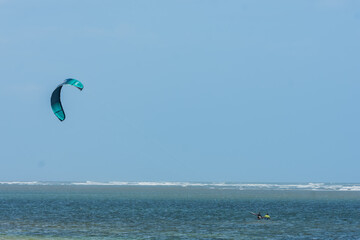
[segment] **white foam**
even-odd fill
[[[287,184],[278,184],[274,183],[270,184],[260,183],[207,183],[185,182],[115,182],[117,181],[109,182],[97,182],[88,181],[84,182],[71,183],[73,185],[101,185],[124,186],[170,186],[193,187],[202,187],[214,189],[218,188],[225,189],[251,190],[303,190],[334,191],[360,191],[360,184],[337,184],[315,183]]]
[[[344,186],[342,187],[341,187],[338,189],[336,190],[341,191],[360,191],[360,186]]]
[[[301,183],[297,184],[293,183],[286,184],[282,183],[227,183],[221,182],[215,183],[185,182],[148,182],[144,181],[136,182],[125,182],[119,181],[99,182],[95,181],[75,182],[43,182],[39,181],[25,182],[18,181],[10,182],[3,181],[5,182],[0,182],[0,185],[67,185],[90,186],[155,186],[186,187],[195,187],[213,189],[226,189],[249,190],[302,190],[325,191],[360,191],[360,184],[347,184],[313,183]]]
[[[0,182],[0,184],[7,185],[44,185],[42,184],[41,183],[36,181],[30,182],[23,182],[17,181],[15,182]]]
[[[70,184],[73,185],[99,185],[118,186],[180,186],[184,187],[193,186],[209,186],[209,184],[198,183],[180,182],[119,182],[115,181],[105,182],[99,182],[87,181],[85,182],[75,182]]]

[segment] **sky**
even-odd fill
[[[247,182],[360,182],[360,66],[360,2],[344,0],[303,0],[299,1],[261,0],[151,0],[77,0],[0,0],[0,181],[168,181]],[[50,105],[51,92],[66,78],[76,78],[84,84],[83,92],[71,86],[64,87],[61,96],[67,119],[61,123],[53,114]]]

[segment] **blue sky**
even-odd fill
[[[360,55],[360,1],[266,1],[197,0],[165,1],[102,1],[0,0],[0,110],[0,181],[227,181],[250,182],[359,182],[360,156],[360,77],[359,59]],[[63,123],[57,120],[50,109],[50,95],[54,88],[69,76],[82,81],[86,88],[81,92],[72,87],[63,88],[62,99],[67,118]]]

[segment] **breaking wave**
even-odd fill
[[[217,189],[227,189],[250,190],[301,190],[324,191],[360,191],[360,183],[355,184],[325,183],[223,183],[191,182],[123,182],[119,181],[101,182],[90,181],[80,182],[48,182],[38,181],[26,182],[16,181],[14,182],[0,182],[0,185],[65,185],[88,186],[144,186],[183,187],[195,187]]]

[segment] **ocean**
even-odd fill
[[[53,239],[58,240],[69,239],[103,239],[107,240],[114,239],[360,239],[360,184],[308,183],[277,184],[243,183],[131,182],[0,182],[0,239],[24,240],[29,239]],[[271,216],[271,220],[259,220],[249,212],[259,212],[263,215],[267,213]]]

